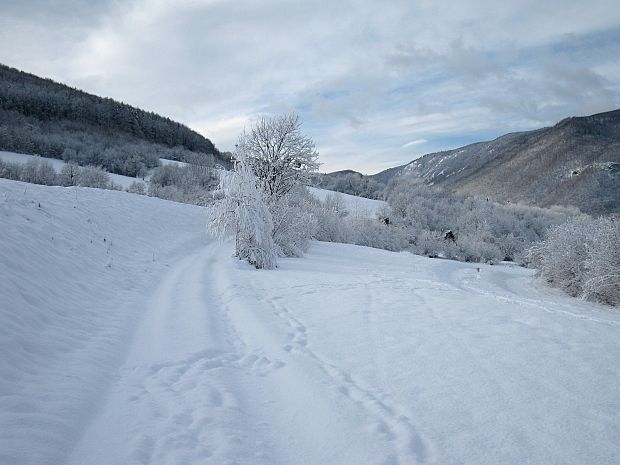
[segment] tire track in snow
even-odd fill
[[[129,465],[198,463],[227,464],[233,457],[245,463],[268,464],[269,445],[260,440],[260,429],[248,427],[253,423],[252,413],[244,401],[245,393],[241,391],[242,377],[263,377],[283,366],[282,362],[269,360],[257,352],[242,352],[241,345],[232,343],[235,336],[222,313],[217,293],[210,285],[214,265],[212,245],[190,255],[173,265],[154,296],[132,341],[128,358],[116,376],[116,380],[102,408],[71,455],[68,465],[121,463]]]

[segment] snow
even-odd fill
[[[179,161],[162,158],[159,158],[160,162],[162,166],[171,165],[179,166],[180,167],[184,167],[189,165],[188,163]]]
[[[384,208],[388,205],[385,201],[370,199],[318,188],[308,186],[307,189],[313,196],[322,201],[326,199],[328,195],[337,195],[341,197],[347,210],[348,210],[350,214],[365,217],[370,217],[375,218],[383,208]]]
[[[79,188],[44,187],[0,179],[0,463],[15,464],[325,464],[612,464],[620,458],[620,365],[620,315],[612,309],[570,298],[535,282],[529,269],[451,262],[342,244],[314,243],[305,258],[280,260],[280,269],[261,272],[231,258],[232,244],[215,242],[205,235],[205,209],[121,192]]]
[[[2,151],[0,151],[0,159],[1,159],[7,162],[25,163],[35,157],[32,155]],[[128,187],[134,182],[144,182],[144,180],[140,178],[136,178],[112,173],[108,173],[112,182],[119,185],[124,189]],[[66,163],[63,161],[58,159],[43,157],[39,157],[43,160],[48,161],[57,172],[61,172],[60,171]]]

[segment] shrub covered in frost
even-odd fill
[[[620,222],[610,218],[593,219],[585,215],[571,219],[565,223],[552,228],[546,239],[531,247],[528,254],[530,264],[538,269],[538,273],[551,285],[562,289],[573,296],[580,296],[588,299],[613,305],[620,304],[620,246]]]
[[[506,260],[522,263],[524,254],[530,244],[543,239],[551,226],[559,224],[577,213],[573,209],[561,208],[545,209],[520,205],[504,205],[471,197],[464,197],[432,188],[423,184],[418,178],[404,177],[394,181],[388,186],[386,193],[391,210],[389,217],[392,224],[404,230],[408,238],[410,250],[419,254],[442,257],[464,261],[479,261],[491,263]]]

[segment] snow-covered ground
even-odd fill
[[[9,162],[25,163],[35,157],[32,155],[2,151],[0,151],[0,159]],[[109,173],[110,178],[113,183],[119,185],[125,189],[134,182],[143,182],[143,179],[126,176],[113,173]],[[57,172],[61,172],[60,171],[66,163],[64,161],[52,158],[40,157],[43,160],[48,161]]]
[[[126,193],[79,188],[44,187],[0,179],[0,464],[302,464],[618,464],[620,456],[620,315],[612,309],[569,298],[535,283],[528,269],[467,264],[339,244],[314,243],[305,258],[282,260],[279,270],[258,271],[231,258],[231,247],[204,236],[205,209]]]
[[[161,165],[165,166],[168,165],[173,165],[181,167],[187,166],[189,165],[188,163],[175,160],[166,159],[164,158],[159,158]]]
[[[338,195],[342,199],[345,206],[350,214],[365,217],[376,217],[381,210],[387,206],[386,202],[379,200],[375,200],[351,195],[313,187],[307,187],[308,191],[319,200],[324,201],[328,195]]]

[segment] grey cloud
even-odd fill
[[[306,131],[315,138],[326,170],[347,167],[372,172],[398,160],[406,162],[424,150],[447,148],[456,140],[528,128],[572,114],[606,110],[618,104],[620,75],[612,68],[619,51],[614,28],[620,29],[620,9],[614,1],[593,0],[585,12],[581,3],[572,0],[496,2],[481,0],[447,2],[395,0],[381,5],[368,1],[326,2],[322,1],[292,2],[281,0],[231,2],[222,0],[46,1],[24,0],[0,5],[0,40],[11,45],[0,48],[1,62],[162,113],[197,128],[223,149],[232,148],[238,132],[260,114],[294,110],[301,113]],[[410,141],[422,139],[428,143],[406,146]]]

